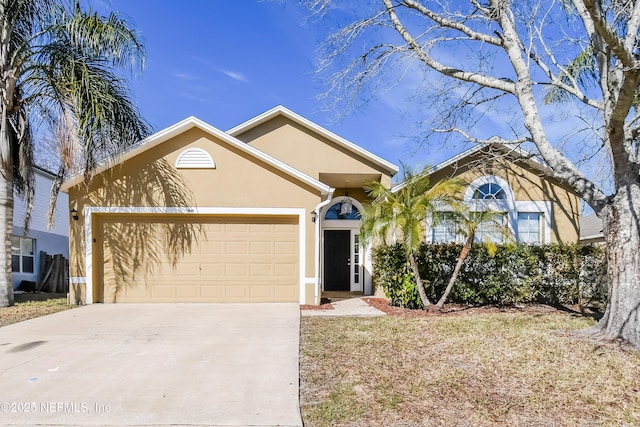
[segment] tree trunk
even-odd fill
[[[464,262],[468,256],[471,251],[473,242],[474,240],[475,234],[471,234],[467,239],[461,251],[460,255],[458,259],[452,275],[448,284],[443,294],[435,306],[439,309],[443,307],[454,285],[460,270]]]
[[[417,261],[414,255],[409,255],[409,259],[410,265],[416,281],[416,286],[418,289],[419,295],[424,308],[425,310],[432,305],[426,294],[422,280],[419,273],[419,269]]]
[[[586,331],[591,337],[608,340],[621,340],[635,347],[640,348],[640,195],[640,188],[636,183],[620,189],[609,206],[605,207],[600,213],[603,223],[607,252],[609,288],[609,294],[605,314],[598,324]]]
[[[14,302],[12,279],[12,244],[13,222],[13,188],[12,171],[0,174],[0,221],[3,232],[0,236],[0,307],[12,306]]]

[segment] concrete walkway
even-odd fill
[[[299,304],[116,304],[87,306],[0,328],[0,425],[114,425],[301,426],[298,385]]]
[[[387,315],[385,313],[364,302],[361,298],[350,298],[332,303],[333,309],[301,310],[301,315],[305,317],[311,317],[315,316],[330,317],[350,316],[363,317],[374,317]]]

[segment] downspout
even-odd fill
[[[314,302],[319,303],[320,299],[320,288],[321,286],[319,270],[320,270],[320,263],[321,255],[320,251],[321,233],[320,235],[321,227],[321,223],[323,219],[321,213],[321,209],[325,206],[329,204],[332,200],[336,188],[330,188],[327,199],[318,204],[314,209],[317,214],[315,225],[315,254],[316,252],[315,261],[315,274],[316,282],[315,287]]]

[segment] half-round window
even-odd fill
[[[486,183],[477,188],[473,195],[473,199],[480,200],[502,200],[506,199],[506,194],[504,190],[498,184],[492,183]]]
[[[345,210],[343,206],[343,202],[338,202],[333,205],[326,211],[325,216],[325,220],[360,220],[360,214],[358,209],[355,205],[351,205],[350,209],[348,209],[348,214]]]

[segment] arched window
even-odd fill
[[[485,183],[477,188],[473,195],[473,199],[478,200],[506,200],[506,194],[500,185],[493,183]]]
[[[334,204],[326,211],[324,219],[329,220],[360,220],[360,214],[358,208],[354,205],[351,206],[350,212],[346,213],[340,213],[343,202],[339,202]],[[341,211],[344,212],[344,209]]]

